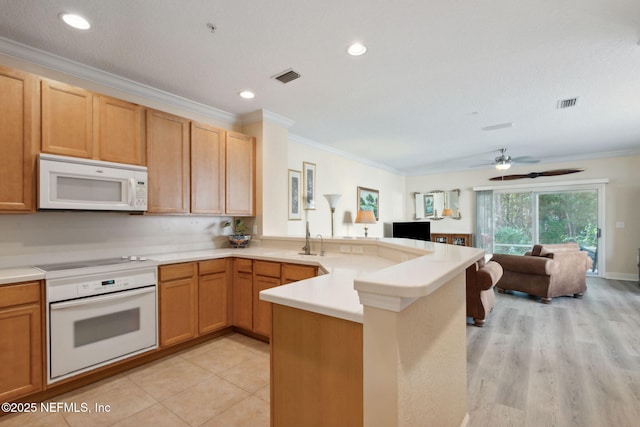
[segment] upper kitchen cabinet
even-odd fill
[[[92,158],[94,153],[93,134],[93,94],[86,90],[54,81],[42,79],[42,151],[48,153],[87,158]]]
[[[144,109],[139,105],[106,96],[95,94],[86,90],[58,82],[44,79],[42,83],[42,152],[76,157],[91,158],[107,161],[138,165],[145,165],[144,153],[143,124]]]
[[[225,132],[220,129],[206,125],[192,122],[191,127],[191,212],[197,214],[225,214]]]
[[[154,110],[148,109],[146,113],[146,144],[149,188],[148,199],[148,212],[177,214],[189,212],[190,192],[189,177],[190,171],[189,127],[190,123],[187,119]]]
[[[144,110],[142,106],[117,99],[104,96],[97,97],[98,107],[97,130],[96,134],[98,139],[99,156],[101,160],[138,165],[145,165],[144,156],[143,122]]]
[[[0,66],[0,158],[3,164],[0,173],[0,211],[17,212],[27,212],[35,210],[35,159],[39,134],[39,101],[38,78],[32,75]]]
[[[255,139],[246,135],[234,132],[228,132],[226,140],[226,212],[228,215],[241,216],[253,216],[255,213]]]

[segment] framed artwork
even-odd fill
[[[301,177],[301,171],[288,169],[288,220],[301,220],[302,217],[301,212],[301,190],[302,186]]]
[[[316,170],[316,165],[313,163],[303,162],[304,186],[304,195],[303,199],[304,203],[304,210],[316,209],[315,202]]]
[[[434,198],[432,194],[426,194],[423,196],[424,204],[424,216],[427,217],[434,216]]]
[[[378,190],[371,189],[362,187],[358,187],[357,190],[358,206],[358,210],[366,209],[373,210],[376,220],[379,220],[379,194]]]

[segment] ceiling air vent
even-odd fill
[[[557,105],[557,109],[562,109],[574,107],[577,103],[577,97],[573,98],[571,98],[558,101]]]
[[[271,77],[285,84],[297,79],[302,76],[300,74],[296,72],[291,69],[290,69]]]

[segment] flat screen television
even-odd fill
[[[421,240],[430,241],[430,222],[418,221],[414,221],[410,222],[393,222],[393,237],[414,239]]]

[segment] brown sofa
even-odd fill
[[[550,303],[552,298],[560,296],[571,295],[580,299],[586,290],[586,272],[591,268],[592,262],[587,253],[579,250],[579,246],[575,243],[566,243],[564,244],[535,245],[532,250],[523,256],[500,254],[494,254],[491,259],[502,266],[504,273],[496,286],[500,292],[515,290],[539,297],[543,303]]]
[[[496,262],[490,261],[485,264],[484,257],[466,269],[466,301],[467,317],[471,317],[474,321],[474,325],[481,327],[483,326],[488,315],[493,309],[495,301],[494,287],[502,275],[503,271],[502,267]]]

